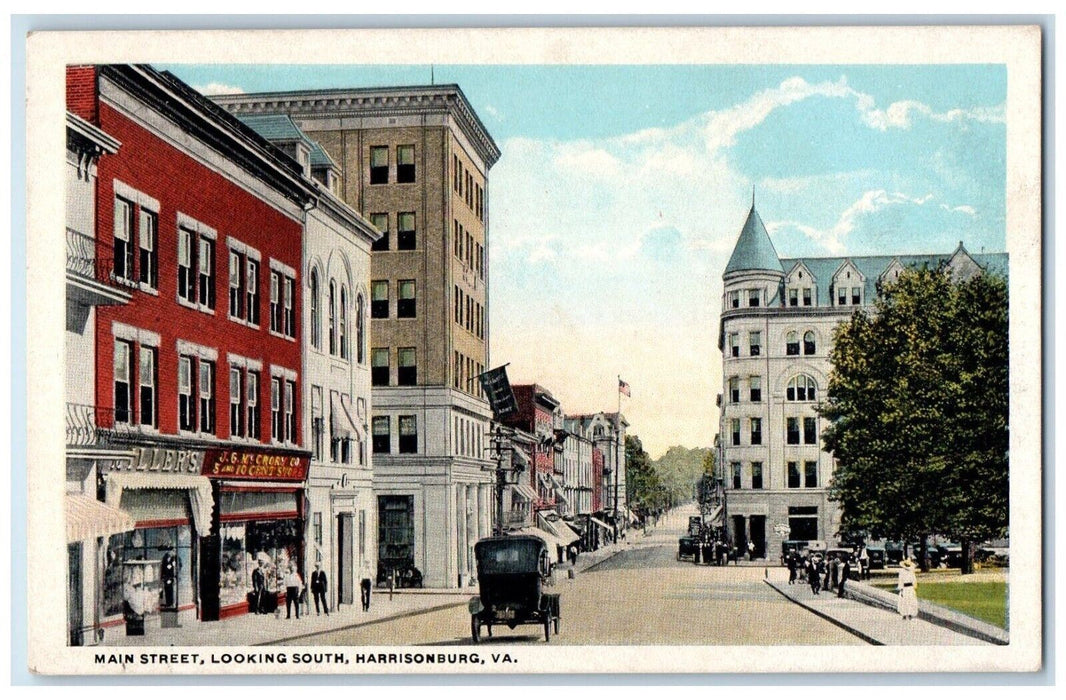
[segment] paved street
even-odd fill
[[[583,644],[596,645],[645,644],[777,645],[816,644],[852,645],[864,643],[860,639],[786,600],[763,581],[763,566],[710,567],[675,561],[676,543],[694,509],[679,509],[646,537],[637,532],[630,535],[631,542],[621,552],[570,579],[561,571],[554,589],[561,594],[562,619],[559,637],[553,636],[551,644]],[[285,643],[343,645],[470,644],[470,623],[465,603],[450,608],[293,639]],[[544,643],[540,627],[528,626],[514,629],[494,628],[494,638],[482,641],[487,644]]]

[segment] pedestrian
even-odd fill
[[[837,597],[843,597],[844,595],[845,585],[851,573],[851,563],[850,559],[845,559],[842,565],[842,570],[837,589]]]
[[[833,559],[829,558],[821,563],[821,568],[820,572],[822,575],[822,581],[821,586],[822,590],[831,590],[830,586],[831,584],[831,574]]]
[[[860,579],[863,580],[868,580],[870,576],[870,560],[868,550],[865,544],[861,548],[858,559],[859,563]]]
[[[284,584],[286,588],[286,610],[287,614],[286,619],[291,619],[292,608],[295,604],[296,610],[296,618],[300,620],[300,596],[303,585],[303,581],[299,573],[297,572],[295,563],[290,562],[288,572],[284,578]]]
[[[360,576],[360,586],[362,610],[365,612],[369,611],[371,599],[371,591],[372,585],[370,569],[364,563],[361,567]]]
[[[793,585],[797,578],[797,564],[794,552],[789,552],[786,557],[786,562],[789,572],[789,579],[788,584]]]
[[[265,591],[266,577],[263,568],[263,563],[260,559],[257,563],[257,568],[253,570],[252,577],[253,594],[252,598],[253,614],[260,614],[264,612],[263,605],[263,600]]]
[[[754,561],[755,555],[755,547],[754,542],[749,540],[747,547],[749,561]]]
[[[841,566],[841,556],[838,554],[832,557],[830,564],[830,586],[826,588],[836,589],[838,585]]]
[[[316,611],[316,616],[321,614],[319,608],[321,600],[321,608],[328,617],[329,613],[326,594],[327,592],[327,577],[324,571],[322,571],[320,562],[316,562],[314,571],[311,576],[311,591]]]
[[[821,564],[817,557],[812,556],[808,563],[807,571],[808,575],[808,581],[814,595],[818,595],[820,590],[821,582],[820,568]]]
[[[898,611],[904,621],[912,619],[918,614],[918,603],[916,593],[917,584],[913,561],[908,558],[901,562],[896,589],[899,594]]]

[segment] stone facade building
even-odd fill
[[[725,270],[719,341],[723,365],[723,390],[718,399],[720,408],[719,461],[724,488],[726,530],[742,553],[751,541],[756,557],[777,558],[785,539],[818,540],[836,544],[840,519],[839,509],[826,493],[834,468],[833,456],[821,449],[821,435],[825,423],[816,410],[826,391],[831,367],[829,361],[833,328],[857,310],[873,304],[880,282],[895,279],[904,268],[945,265],[949,275],[967,276],[989,268],[1006,271],[1005,254],[969,254],[961,244],[948,255],[906,255],[800,258],[780,258],[758,214],[752,206]]]

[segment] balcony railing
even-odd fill
[[[103,257],[98,254],[98,242],[96,238],[67,227],[66,232],[66,269],[73,274],[86,278],[121,286],[129,287],[136,286],[136,282],[115,275],[113,257]]]
[[[68,447],[89,447],[109,445],[117,435],[131,433],[132,427],[129,423],[115,422],[115,412],[113,408],[71,403],[66,403],[66,442]]]

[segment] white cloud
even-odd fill
[[[212,82],[205,85],[198,85],[192,87],[203,95],[211,96],[212,95],[237,94],[244,94],[245,90],[239,87],[217,82]]]
[[[985,123],[1003,123],[1005,119],[1005,109],[1003,105],[992,107],[978,107],[970,109],[954,109],[940,113],[934,112],[931,107],[918,101],[908,100],[894,102],[883,110],[872,108],[872,100],[860,99],[857,104],[863,120],[868,126],[885,132],[890,128],[909,129],[913,122],[913,116],[917,114],[938,122],[975,121]]]
[[[973,206],[967,205],[952,206],[945,204],[941,204],[941,208],[946,211],[965,214],[972,217],[976,215],[976,211]]]

